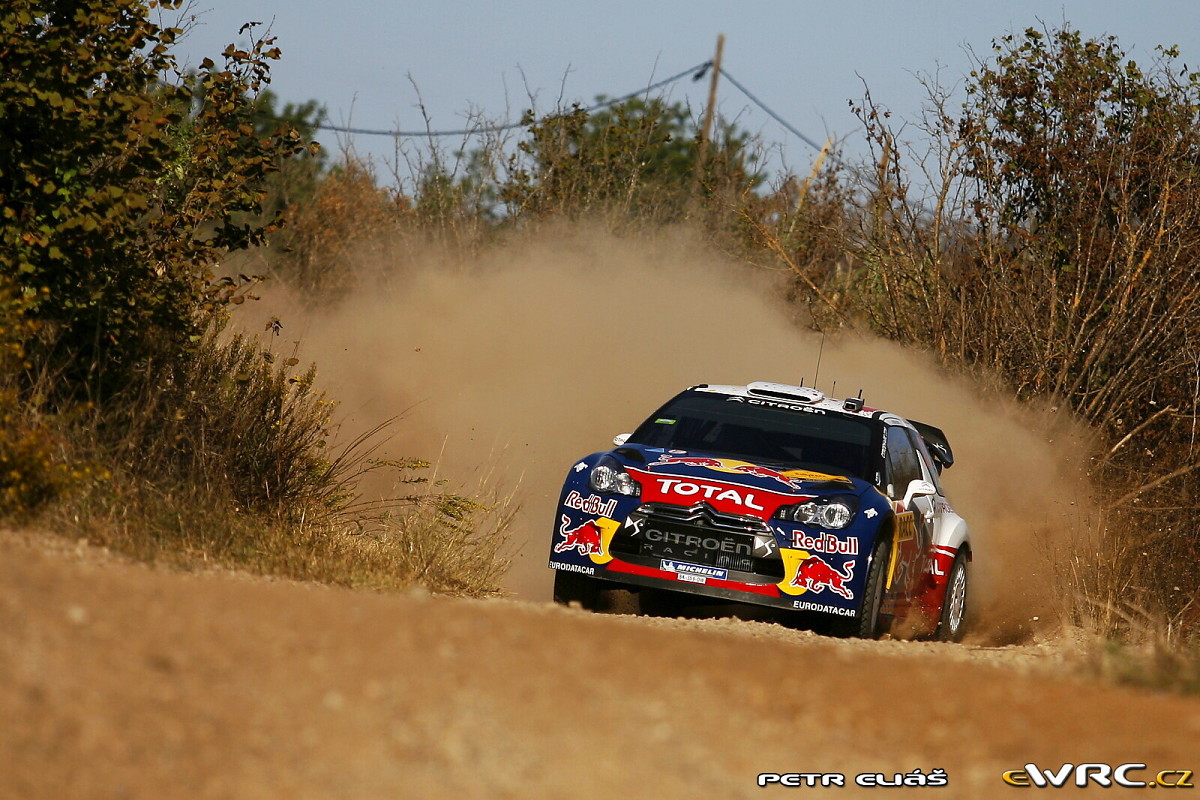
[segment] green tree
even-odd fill
[[[1194,366],[1190,356],[1200,341],[1200,294],[1193,267],[1200,254],[1200,75],[1179,66],[1175,49],[1161,48],[1158,61],[1145,70],[1126,55],[1113,37],[1086,39],[1077,30],[1032,30],[997,41],[995,59],[973,71],[958,134],[966,155],[966,176],[974,190],[973,212],[986,243],[977,270],[968,271],[959,291],[986,325],[967,334],[983,360],[994,360],[1028,392],[1063,397],[1088,419],[1106,428],[1122,419],[1136,419],[1151,400],[1184,404],[1193,396]]]
[[[523,119],[530,136],[521,141],[509,169],[509,178],[501,188],[501,198],[512,212],[542,213],[564,209],[581,210],[595,206],[614,207],[667,220],[682,214],[695,186],[702,196],[730,195],[738,197],[761,185],[765,176],[747,165],[752,144],[749,135],[724,122],[718,126],[697,188],[698,132],[685,105],[656,98],[634,98],[590,113],[577,105],[567,112],[537,118],[529,111]]]
[[[274,91],[265,88],[253,98],[252,116],[256,134],[260,139],[282,141],[285,149],[276,155],[280,163],[279,171],[269,177],[267,187],[268,195],[263,204],[265,214],[285,212],[293,206],[306,204],[312,201],[318,183],[328,167],[328,156],[325,149],[315,145],[320,126],[326,121],[326,111],[318,101],[311,99],[301,103],[287,102],[282,104]],[[291,151],[290,138],[285,134],[290,128],[304,141],[312,143],[309,148],[298,154]]]
[[[178,0],[12,0],[0,12],[0,273],[12,279],[32,305],[27,313],[42,325],[38,365],[63,376],[57,385],[64,396],[102,396],[119,389],[150,363],[180,357],[199,338],[208,322],[239,296],[236,281],[214,281],[213,266],[229,251],[261,243],[276,220],[260,219],[266,179],[285,158],[305,148],[299,133],[286,125],[263,134],[255,128],[255,99],[269,80],[269,62],[280,56],[271,39],[255,39],[249,49],[226,48],[221,68],[206,58],[194,91],[180,73],[169,49],[182,31],[150,21],[151,8],[179,9]]]

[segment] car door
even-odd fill
[[[887,592],[893,600],[902,605],[916,592],[918,582],[925,569],[933,538],[933,521],[936,497],[926,496],[910,498],[907,508],[904,503],[905,494],[912,480],[927,480],[914,433],[904,426],[894,425],[887,428],[886,492],[892,502],[895,513],[893,556]]]

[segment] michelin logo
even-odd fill
[[[660,569],[682,575],[690,575],[708,578],[727,579],[727,571],[723,569],[669,560],[661,560]]]

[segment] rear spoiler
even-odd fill
[[[935,461],[939,471],[943,468],[948,468],[954,464],[953,452],[943,431],[929,424],[909,420],[925,442],[931,456]]]

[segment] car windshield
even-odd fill
[[[631,436],[629,441],[651,447],[698,452],[791,468],[864,478],[868,467],[873,428],[868,421],[850,417],[754,403],[743,397],[691,391],[678,397],[642,424]]]

